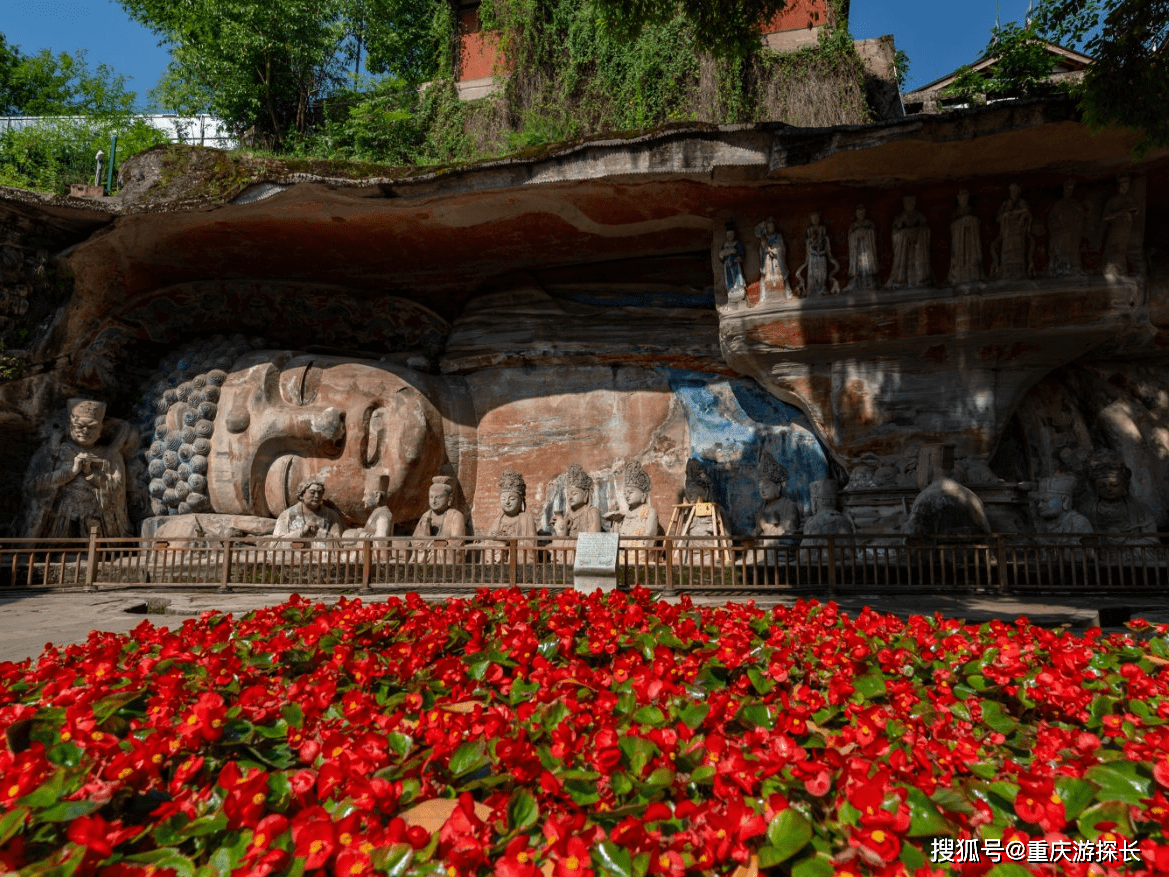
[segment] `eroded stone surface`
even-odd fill
[[[635,458],[652,474],[654,506],[673,508],[691,456],[712,465],[713,491],[736,532],[750,532],[759,498],[752,474],[764,449],[790,469],[789,491],[806,507],[809,482],[857,468],[867,454],[877,455],[876,473],[916,442],[954,442],[970,467],[994,464],[1004,495],[1051,469],[1046,458],[1007,451],[1041,446],[1064,457],[1114,447],[1133,471],[1132,493],[1169,523],[1160,441],[1168,421],[1159,400],[1169,320],[1169,284],[1158,256],[1169,230],[1163,199],[1169,168],[1164,152],[1132,161],[1129,136],[1115,131],[1089,138],[1065,104],[1055,102],[833,131],[690,126],[630,140],[602,140],[467,168],[403,176],[375,170],[356,180],[327,167],[292,167],[266,159],[160,149],[127,164],[128,186],[120,197],[83,202],[4,193],[0,201],[8,241],[18,240],[22,273],[42,265],[73,284],[59,301],[5,273],[6,319],[26,320],[28,375],[0,385],[0,428],[12,447],[32,448],[55,407],[84,388],[100,388],[123,417],[164,347],[240,331],[323,362],[331,355],[400,380],[425,399],[425,447],[409,465],[335,454],[338,435],[362,434],[364,413],[338,404],[306,428],[323,456],[305,457],[288,436],[231,433],[265,448],[226,451],[256,460],[262,489],[221,500],[230,513],[278,514],[293,475],[323,472],[351,524],[364,519],[361,498],[371,476],[402,479],[394,520],[406,527],[426,511],[429,480],[445,465],[456,473],[460,508],[483,519],[500,470],[512,463],[529,478],[529,500],[542,529],[562,490],[564,466],[576,458],[614,505],[621,466]],[[766,252],[748,233],[770,216],[790,267],[808,260],[807,216],[818,213],[834,253],[850,255],[852,287],[839,297],[788,302],[785,289],[760,290]],[[916,270],[958,284],[886,291],[897,243],[889,233],[908,193],[931,234],[927,262]],[[743,298],[719,320],[721,264],[710,246],[730,221],[743,242]],[[997,221],[1005,191],[1017,181],[1031,216],[1030,237]],[[1001,230],[1007,255],[1022,247],[1024,275],[989,282],[991,246]],[[1072,428],[1038,415],[1055,407],[1036,394],[1053,385],[1076,403]],[[953,230],[957,167],[972,211],[963,237]],[[4,461],[9,484],[23,475],[27,454]],[[547,465],[538,450],[546,439],[561,455]],[[341,395],[355,400],[365,379],[353,379]],[[852,261],[874,265],[873,289]],[[1073,205],[1061,201],[1068,178],[1076,180]],[[856,225],[859,202],[874,230]],[[140,498],[135,517],[150,515],[149,498]]]

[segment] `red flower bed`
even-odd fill
[[[428,604],[417,597],[316,606],[300,599],[238,619],[211,613],[171,631],[143,622],[130,638],[94,632],[86,644],[44,654],[36,664],[0,663],[0,870],[56,877],[231,874],[245,877],[475,874],[502,877],[673,877],[757,869],[800,877],[958,873],[969,875],[1169,873],[1169,739],[1165,628],[1137,637],[1044,630],[1025,621],[966,626],[939,618],[898,619],[865,610],[852,619],[830,604],[804,603],[767,612],[748,604],[715,609],[658,603],[640,588],[631,594],[480,592],[474,599]]]

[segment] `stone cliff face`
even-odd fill
[[[735,533],[750,531],[759,497],[755,470],[766,453],[790,470],[788,492],[810,512],[809,484],[831,474],[851,483],[844,493],[908,488],[913,448],[928,441],[955,444],[965,483],[1003,488],[1065,470],[1080,475],[1092,449],[1116,449],[1134,473],[1132,492],[1169,523],[1169,372],[1165,364],[1169,301],[1166,267],[1168,153],[1132,157],[1130,137],[1117,131],[1089,135],[1064,103],[1039,103],[859,128],[802,131],[781,126],[680,128],[630,140],[600,140],[524,158],[410,175],[372,168],[297,166],[200,150],[157,149],[126,162],[121,196],[89,201],[0,190],[1,319],[0,438],[5,447],[0,528],[23,530],[17,498],[29,458],[69,396],[101,397],[114,417],[139,420],[146,452],[160,438],[142,406],[148,378],[168,352],[240,332],[255,349],[303,351],[310,364],[277,380],[280,399],[309,406],[321,363],[362,359],[436,406],[423,436],[436,447],[390,463],[368,450],[381,411],[395,410],[390,383],[329,427],[321,465],[354,469],[334,476],[346,515],[359,522],[363,488],[396,484],[399,524],[422,513],[429,475],[453,470],[473,526],[482,529],[498,514],[498,475],[510,465],[528,476],[528,504],[542,526],[563,506],[564,470],[578,461],[596,480],[594,504],[622,509],[622,466],[637,458],[653,479],[652,501],[667,521],[691,457],[705,465]],[[839,269],[824,259],[825,295],[792,299],[761,289],[760,240],[752,232],[770,216],[784,241],[790,281],[815,285],[819,245],[807,230],[815,212]],[[219,513],[275,515],[305,465],[302,446],[269,437],[251,478],[261,503],[243,497]],[[858,203],[872,223],[873,281],[832,295],[832,280],[848,288]],[[729,288],[720,251],[728,222],[741,246],[742,295]],[[911,240],[903,228],[928,228],[916,282],[894,278]],[[973,233],[959,243],[955,197],[966,189]],[[231,431],[224,412],[210,415],[209,442],[224,448]],[[136,485],[138,517],[151,513],[145,458]],[[1118,204],[1127,220],[1117,262]],[[1117,202],[1120,173],[1130,174],[1129,192]],[[950,281],[960,261],[975,279]],[[872,528],[897,526],[882,512]],[[229,451],[207,465],[232,466]]]

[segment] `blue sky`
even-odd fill
[[[47,47],[56,52],[86,49],[90,64],[105,63],[131,78],[130,85],[142,101],[168,64],[168,54],[156,35],[131,20],[114,0],[5,0],[5,8],[0,17],[0,33],[28,55]],[[934,2],[923,0],[851,0],[851,30],[858,39],[893,33],[897,47],[909,53],[911,63],[909,87],[918,87],[978,58],[988,39],[997,11],[1003,22],[1021,19],[1027,12],[1027,0],[975,0],[971,2]]]

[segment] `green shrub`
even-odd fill
[[[96,152],[100,150],[109,155],[111,134],[119,135],[115,165],[132,154],[166,141],[166,136],[139,118],[130,123],[69,117],[47,119],[38,126],[0,132],[0,184],[55,194],[66,194],[72,183],[94,182]],[[103,169],[102,180],[103,184],[107,175]]]

